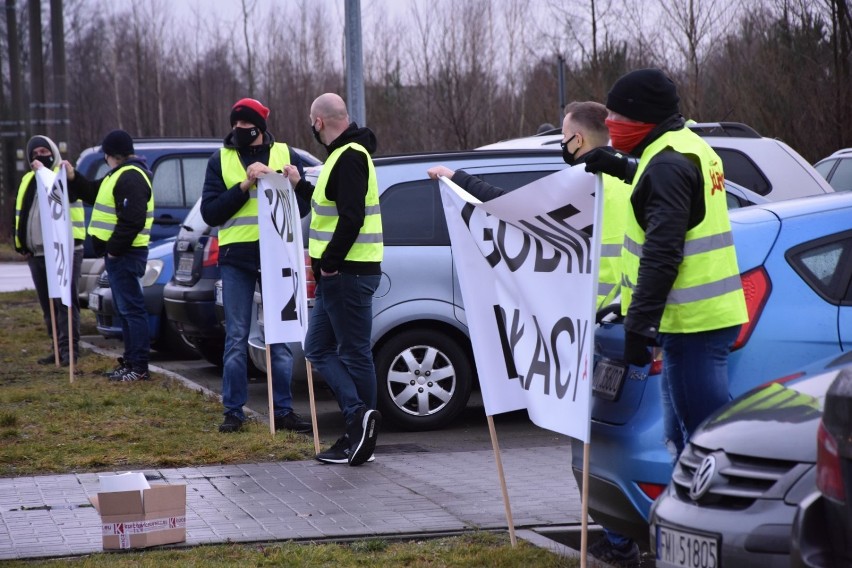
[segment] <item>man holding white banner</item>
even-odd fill
[[[18,190],[16,202],[15,233],[15,250],[26,257],[49,335],[53,335],[50,302],[51,297],[61,297],[57,294],[51,295],[49,283],[60,281],[55,275],[57,268],[66,276],[62,279],[68,288],[67,300],[71,310],[71,342],[69,347],[68,309],[55,309],[59,361],[62,366],[69,366],[71,351],[77,358],[79,351],[79,301],[77,290],[83,255],[83,242],[85,238],[85,223],[82,202],[75,200],[66,207],[67,193],[63,176],[55,176],[61,162],[61,156],[55,143],[49,137],[38,135],[29,140],[27,146],[27,156],[31,163],[32,170],[24,175]],[[46,236],[42,230],[41,201],[46,201],[50,231]],[[44,190],[39,194],[36,172],[44,168]],[[52,364],[56,359],[56,354],[52,353],[37,360],[41,364]],[[54,234],[67,237],[59,247],[53,247]],[[72,225],[70,237],[59,234],[67,231],[69,221]],[[48,272],[46,253],[55,268]],[[55,224],[62,226],[54,231]],[[51,243],[47,251],[46,243]]]
[[[377,392],[375,369],[371,350],[372,298],[380,282],[383,253],[382,224],[376,175],[371,156],[376,148],[376,138],[372,131],[350,122],[344,99],[333,93],[325,93],[312,102],[309,118],[313,135],[330,152],[315,187],[293,167],[287,167],[286,173],[297,193],[312,204],[309,249],[313,271],[317,285],[305,346],[306,356],[333,391],[345,419],[346,431],[330,448],[317,454],[317,460],[326,463],[360,465],[372,459],[382,415],[376,410]]]
[[[245,98],[234,103],[230,115],[231,130],[225,138],[223,147],[209,158],[202,196],[201,213],[205,222],[212,226],[219,226],[219,265],[221,273],[226,335],[223,369],[222,395],[224,408],[224,420],[218,428],[221,433],[230,433],[240,430],[246,418],[243,408],[247,400],[247,351],[255,288],[260,278],[261,258],[259,240],[257,183],[260,178],[292,164],[301,171],[301,159],[286,144],[277,142],[267,130],[268,108],[255,99]],[[312,430],[311,424],[293,411],[291,387],[293,360],[288,343],[277,343],[270,346],[272,382],[270,395],[275,429],[306,433]]]

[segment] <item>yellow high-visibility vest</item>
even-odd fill
[[[103,241],[108,241],[114,230],[118,220],[115,207],[114,189],[120,176],[131,170],[137,170],[145,180],[149,188],[151,188],[151,182],[146,172],[134,165],[124,165],[106,175],[101,184],[93,208],[88,230],[88,234]],[[132,247],[147,247],[150,240],[150,230],[153,223],[154,197],[152,190],[147,203],[147,210],[144,228],[139,232],[131,243]]]
[[[257,189],[256,185],[249,190],[250,197],[236,213],[220,227],[218,235],[220,246],[241,242],[255,242],[259,240]],[[240,160],[238,151],[232,148],[220,148],[220,156],[223,180],[226,188],[230,188],[246,179],[246,169]],[[270,149],[269,162],[268,167],[273,170],[281,170],[289,164],[289,149],[285,143],[273,143]]]
[[[603,175],[602,178],[604,191],[601,234],[601,244],[597,298],[597,310],[612,303],[616,296],[620,293],[622,244],[624,240],[627,210],[628,210],[632,186],[613,176]]]
[[[696,157],[699,162],[704,183],[703,194],[706,214],[701,222],[686,233],[682,260],[673,286],[668,296],[658,332],[666,333],[688,333],[721,329],[741,324],[749,320],[729,221],[721,158],[702,139],[687,128],[665,133],[646,148],[642,155],[634,179],[639,183],[647,165],[656,154],[668,149]],[[637,282],[640,260],[646,235],[637,220],[633,208],[629,203],[626,224],[626,231],[622,253],[622,312],[628,314],[634,288]]]
[[[85,213],[82,201],[69,202],[69,214],[72,225],[72,235],[75,240],[84,240],[86,235],[85,218]],[[23,246],[18,236],[18,231],[25,193],[34,176],[35,171],[28,171],[23,177],[19,187],[16,200],[15,221],[15,244],[19,249]],[[57,173],[60,166],[58,166],[53,170]]]
[[[381,215],[379,201],[378,186],[373,163],[369,153],[361,144],[349,143],[333,151],[323,166],[314,191],[312,201],[312,216],[309,237],[309,253],[312,258],[321,258],[330,241],[339,220],[336,203],[327,198],[325,191],[331,173],[336,162],[345,150],[349,148],[362,152],[366,156],[368,167],[368,184],[365,199],[365,218],[355,242],[346,255],[345,260],[364,262],[380,262],[383,257],[383,241]]]

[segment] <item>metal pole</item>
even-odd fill
[[[53,79],[55,108],[54,113],[54,123],[56,127],[57,142],[63,155],[67,154],[69,138],[69,107],[66,90],[66,60],[63,9],[63,0],[50,0],[52,53],[53,65]]]
[[[366,112],[364,90],[362,58],[362,44],[360,10],[360,0],[346,0],[345,7],[346,80],[347,86],[347,104],[350,118],[360,126],[366,126]]]
[[[559,118],[556,124],[561,125],[564,114],[564,110],[566,105],[565,94],[564,57],[560,54],[557,55],[558,67],[558,94],[560,110],[559,114]]]
[[[30,102],[30,122],[28,132],[30,136],[37,133],[45,134],[45,98],[42,34],[41,25],[41,0],[29,0],[29,15],[30,57],[31,61],[30,72],[31,95]]]

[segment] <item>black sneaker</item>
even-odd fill
[[[48,355],[41,358],[37,359],[37,363],[41,365],[47,365],[54,364],[55,362],[55,355],[52,353]]]
[[[242,428],[243,422],[240,418],[232,414],[226,414],[223,423],[219,427],[219,432],[224,433],[231,433],[239,431]]]
[[[614,566],[625,568],[636,568],[640,566],[640,552],[637,544],[632,540],[623,546],[617,547],[613,545],[605,536],[589,547],[588,551],[589,555]]]
[[[274,424],[275,430],[289,430],[298,433],[303,433],[307,434],[312,432],[312,426],[310,422],[306,420],[294,411],[291,412],[283,416],[274,416]]]
[[[108,377],[111,380],[116,380],[131,369],[125,365],[125,361],[121,356],[117,360],[117,364],[115,368],[111,370],[104,372],[104,375]]]
[[[372,456],[375,449],[379,428],[382,418],[380,414],[377,410],[362,410],[356,416],[356,418],[353,422],[347,429],[347,433],[351,443],[349,461],[349,466],[357,466],[362,464],[367,461]]]
[[[328,449],[321,452],[316,455],[317,460],[324,463],[339,464],[348,463],[350,450],[348,437],[345,435],[340,438]]]
[[[150,380],[150,376],[147,370],[145,371],[134,371],[126,368],[124,373],[120,375],[110,376],[109,380],[113,382],[127,382],[146,381]]]

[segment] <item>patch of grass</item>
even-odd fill
[[[109,383],[101,373],[115,366],[114,360],[94,353],[83,353],[76,368],[75,381],[70,384],[68,368],[37,364],[36,360],[52,350],[34,291],[0,294],[0,466],[0,477],[102,470],[116,470],[307,459],[313,456],[313,441],[309,436],[280,432],[272,439],[266,424],[249,422],[243,430],[225,437],[217,431],[222,408],[217,399],[206,396],[162,375],[152,374],[153,381],[141,383]],[[94,328],[94,317],[89,310],[82,310],[81,329]]]
[[[212,568],[236,566],[262,566],[368,568],[393,566],[420,567],[451,567],[470,568],[477,567],[510,568],[520,567],[563,568],[579,566],[579,561],[564,558],[521,541],[514,548],[510,545],[508,535],[480,532],[454,537],[412,541],[383,541],[374,539],[343,544],[319,544],[287,543],[203,546],[190,549],[176,548],[134,552],[97,554],[81,558],[69,558],[39,561],[14,561],[5,565],[12,567],[83,566],[93,568],[107,567],[126,568],[153,568],[165,565]]]

